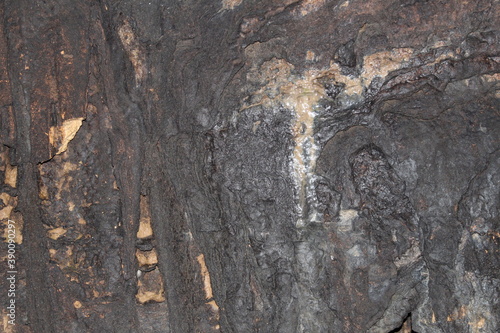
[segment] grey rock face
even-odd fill
[[[7,217],[24,222],[19,290],[19,332],[189,332],[476,333],[497,333],[500,329],[500,187],[499,19],[496,1],[278,0],[268,1],[240,0],[205,1],[143,0],[106,1],[50,0],[39,2],[20,0],[0,3],[0,87],[0,164],[2,228]],[[0,284],[5,287],[4,273],[0,272]]]

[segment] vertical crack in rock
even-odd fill
[[[141,195],[140,202],[140,214],[139,227],[137,233],[137,238],[141,240],[147,240],[153,238],[153,232],[151,224],[150,207],[149,200],[147,196]]]
[[[138,263],[139,268],[137,272],[137,288],[136,299],[141,304],[153,302],[160,303],[165,301],[165,295],[163,278],[158,265],[158,254],[152,242],[154,237],[151,225],[150,205],[148,196],[141,195],[140,200],[140,221],[137,233],[137,242],[135,255]]]
[[[160,303],[165,301],[164,292],[164,288],[161,274],[159,270],[157,269],[147,273],[140,277],[138,281],[138,290],[136,296],[137,301],[141,304],[144,304],[150,302],[156,302]]]
[[[203,282],[203,287],[205,294],[206,305],[209,306],[212,316],[210,320],[216,323],[212,327],[213,329],[218,330],[221,328],[219,323],[220,317],[220,313],[219,315],[220,310],[213,296],[212,286],[209,272],[205,262],[204,255],[200,253],[196,258],[200,267],[201,274]]]

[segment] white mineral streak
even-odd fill
[[[344,107],[360,101],[364,90],[368,87],[376,77],[384,78],[392,71],[406,67],[414,54],[414,49],[400,48],[364,56],[363,63],[359,76],[347,75],[342,74],[340,66],[332,61],[328,68],[321,70],[312,69],[305,72],[300,76],[292,74],[294,66],[282,59],[273,59],[264,63],[259,67],[249,72],[247,79],[251,82],[259,82],[265,85],[253,93],[252,103],[244,103],[240,111],[259,105],[272,107],[281,102],[295,115],[291,127],[295,144],[291,158],[291,169],[296,187],[298,210],[300,217],[296,224],[297,227],[302,227],[311,222],[315,222],[318,218],[312,203],[315,197],[315,169],[318,156],[319,148],[314,139],[314,132],[315,108],[320,100],[326,97],[325,89],[319,81],[324,78],[333,83],[343,84],[344,89],[337,97],[338,102]],[[252,58],[251,52],[254,48],[258,51],[261,43],[249,47],[248,54]]]
[[[297,81],[285,87],[281,90],[285,93],[284,103],[286,107],[295,113],[294,123],[292,125],[292,132],[295,143],[292,160],[292,170],[298,193],[299,209],[299,213],[302,217],[297,222],[297,226],[301,227],[305,225],[304,216],[304,209],[307,204],[307,198],[314,193],[314,180],[315,170],[318,148],[314,141],[314,125],[315,113],[313,109],[324,93],[324,88],[319,85],[312,80],[305,79]]]

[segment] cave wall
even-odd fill
[[[16,326],[9,325],[7,268],[0,270],[4,332],[398,332],[498,332],[500,320],[500,210],[499,15],[496,1],[424,1],[234,0],[208,1],[134,0],[112,1],[49,0],[45,1],[7,0],[0,4],[0,116],[0,216],[4,238],[1,255],[7,267],[8,220],[16,222]]]

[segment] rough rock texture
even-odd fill
[[[497,1],[229,0],[217,1],[143,0],[7,0],[0,3],[0,209],[3,267],[0,271],[3,332],[244,332],[497,333],[500,329],[500,87],[499,10]],[[8,324],[7,244],[9,220],[16,222],[16,326]]]

